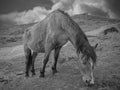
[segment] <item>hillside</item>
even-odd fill
[[[120,22],[120,20],[107,18],[102,17],[98,16],[95,16],[86,14],[82,14],[80,15],[76,15],[72,17],[74,21],[76,21],[79,25],[84,31],[89,31],[97,29],[107,25],[115,24]]]
[[[34,23],[21,25],[17,25],[11,24],[1,23],[0,30],[0,47],[8,46],[19,45],[17,44],[22,44],[22,34],[23,34],[25,29],[33,25],[34,25]]]
[[[44,54],[40,53],[37,58],[35,64],[36,75],[34,77],[26,78],[24,77],[25,65],[25,60],[22,43],[22,35],[25,29],[35,24],[21,25],[17,25],[1,24],[0,29],[0,90],[120,90],[120,38],[120,20],[111,19],[107,18],[100,17],[88,15],[87,14],[83,14],[81,15],[77,15],[72,17],[79,25],[88,37],[89,41],[91,45],[96,45],[94,44],[98,43],[98,48],[97,46],[96,52],[98,57],[97,60],[97,64],[95,68],[95,85],[90,87],[86,86],[82,79],[79,67],[78,68],[78,63],[74,47],[69,43],[64,46],[61,51],[58,61],[58,65],[57,67],[59,72],[57,74],[53,75],[51,73],[51,68],[53,61],[53,52],[51,53],[50,60],[48,64],[46,69],[45,78],[39,78],[40,73],[39,72],[40,66],[41,68],[43,57],[44,59]]]
[[[25,29],[35,24],[35,23],[20,25],[16,25],[8,23],[2,22],[0,22],[0,47],[9,46],[17,45],[22,43],[22,34],[23,34]],[[115,24],[120,22],[120,20],[106,18],[95,16],[90,15],[86,14],[82,14],[80,15],[76,15],[72,17],[73,20],[78,23],[81,28],[82,28],[84,32],[93,30],[97,29],[101,27],[103,27],[107,25]]]

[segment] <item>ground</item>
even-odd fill
[[[35,64],[36,75],[33,77],[25,78],[25,73],[24,75],[25,67],[25,61],[22,43],[22,39],[21,37],[25,29],[33,24],[17,26],[18,25],[3,25],[0,29],[0,81],[0,90],[120,90],[120,38],[120,21],[118,20],[103,18],[102,17],[90,16],[85,14],[83,15],[78,15],[73,17],[73,18],[80,26],[89,38],[89,42],[93,45],[98,44],[96,51],[98,57],[97,59],[97,63],[95,69],[95,85],[90,87],[91,86],[84,85],[86,84],[82,81],[82,77],[78,66],[77,59],[74,47],[69,43],[63,47],[60,53],[58,64],[57,68],[59,72],[57,74],[53,75],[52,76],[51,68],[53,60],[53,56],[54,50],[51,54],[49,62],[46,69],[45,78],[39,78],[40,72],[39,74],[39,70],[42,64],[41,62],[42,62],[44,55],[43,53],[40,53],[37,58]],[[116,27],[119,32],[110,32],[105,35],[104,34],[104,30],[109,27],[113,27],[112,26]]]

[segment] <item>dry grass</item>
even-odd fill
[[[92,45],[96,44],[94,43],[99,43],[99,44],[96,50],[98,58],[97,60],[97,64],[95,70],[95,85],[91,87],[86,86],[82,81],[80,71],[78,67],[76,55],[75,50],[71,44],[69,44],[65,47],[62,48],[58,62],[58,71],[60,72],[53,76],[51,73],[51,67],[53,59],[53,52],[51,55],[50,60],[48,64],[46,69],[45,78],[39,78],[39,68],[41,67],[42,63],[41,63],[44,56],[44,54],[39,54],[39,55],[36,60],[35,65],[36,72],[36,76],[28,78],[29,79],[24,78],[24,73],[25,61],[24,56],[20,56],[11,58],[5,58],[7,59],[2,58],[0,61],[0,90],[120,90],[120,58],[120,33],[114,32],[105,35],[101,33],[96,37],[90,37],[89,40]],[[93,30],[99,27],[107,25],[110,25],[118,22],[117,20],[103,19],[102,19],[95,17],[89,17],[86,15],[81,15],[83,16],[78,16],[74,18],[81,26],[85,31]],[[20,28],[20,29],[15,28],[16,30],[11,31],[11,28],[8,34],[11,37],[6,36],[5,39],[3,36],[7,35],[5,34],[3,35],[0,42],[7,41],[3,45],[9,46],[17,45],[20,40],[21,42],[21,38],[13,38],[16,37],[21,37],[22,32],[26,29],[22,29],[22,28],[22,26],[16,26]],[[5,48],[0,50],[6,50],[10,49],[10,51],[11,51],[10,47],[9,48]],[[4,51],[3,53],[1,52],[0,58],[4,55]],[[4,33],[7,33],[7,31],[1,31]],[[16,52],[19,51],[19,49],[16,49]],[[119,31],[119,25],[117,25],[118,29]],[[23,30],[23,31],[18,31],[17,33],[17,30]],[[27,25],[23,27],[27,28]],[[14,53],[10,55],[14,56]],[[13,45],[10,43],[14,43]]]

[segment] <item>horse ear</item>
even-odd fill
[[[96,45],[92,47],[95,49],[96,49],[98,45],[98,44],[99,43],[95,44]]]

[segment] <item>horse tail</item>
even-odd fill
[[[23,43],[26,44],[31,40],[31,33],[30,28],[28,28],[24,31],[23,38]]]

